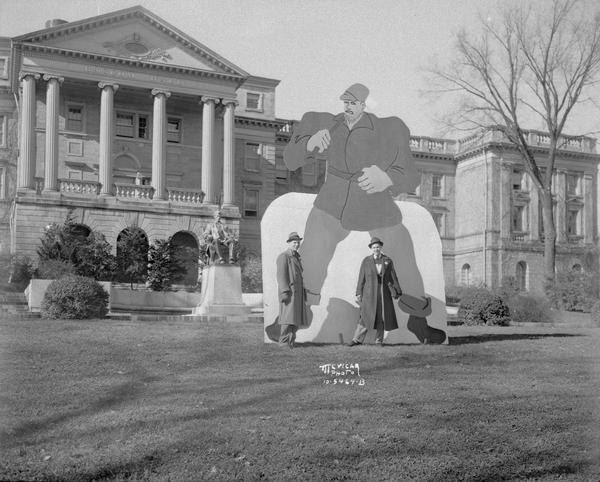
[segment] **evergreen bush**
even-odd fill
[[[504,300],[499,296],[492,293],[488,290],[484,288],[475,288],[465,292],[460,303],[457,315],[457,319],[467,325],[496,325],[507,326],[510,321],[510,312]]]
[[[41,306],[43,318],[52,319],[80,319],[101,318],[105,317],[108,311],[108,305],[109,295],[98,282],[90,278],[78,276],[67,276],[60,279],[52,281],[47,289]]]
[[[168,289],[176,277],[186,272],[186,268],[182,263],[182,258],[178,253],[178,249],[173,243],[171,237],[167,240],[156,239],[148,250],[148,262],[147,283],[150,288],[155,291],[164,291]]]
[[[520,294],[512,296],[505,301],[509,309],[512,321],[517,322],[552,322],[554,318],[547,299],[542,297]]]
[[[545,291],[552,307],[559,310],[570,311],[590,312],[593,306],[598,299],[599,289],[599,278],[597,274],[585,272],[573,271],[559,271],[556,275],[554,280],[545,284]]]

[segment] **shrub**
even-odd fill
[[[75,267],[71,261],[59,259],[41,259],[35,272],[35,276],[40,279],[58,279],[70,275],[76,274]]]
[[[243,256],[240,260],[242,292],[247,293],[262,293],[262,264],[261,257],[251,252],[242,251]]]
[[[77,274],[81,276],[90,277],[96,280],[105,281],[111,281],[115,275],[116,269],[116,258],[111,252],[111,247],[102,233],[91,232],[85,241],[79,245],[75,255],[75,269]]]
[[[460,285],[456,285],[454,286],[447,286],[445,292],[446,304],[452,306],[458,306],[462,298],[468,293],[473,290],[477,288]]]
[[[108,309],[108,301],[109,295],[98,282],[90,278],[78,276],[68,276],[51,282],[46,292],[41,306],[43,318],[54,319],[78,319],[101,318],[106,316]]]
[[[577,311],[590,312],[592,307],[598,298],[598,275],[589,273],[572,271],[563,271],[557,273],[554,280],[546,283],[545,288],[546,294],[552,307],[556,309],[568,311]]]
[[[32,260],[26,256],[4,255],[3,254],[0,268],[2,271],[2,281],[3,289],[10,291],[23,291],[29,283],[34,273],[35,269]]]
[[[595,326],[599,326],[600,328],[600,299],[593,304],[591,308],[591,310],[590,317]]]
[[[172,242],[171,237],[167,240],[155,240],[148,250],[148,263],[147,282],[150,288],[155,291],[163,291],[168,289],[171,285],[174,278],[186,272],[186,268],[182,263],[181,258],[178,254],[178,249]]]
[[[546,298],[520,294],[516,294],[505,301],[510,311],[511,320],[515,322],[549,322],[553,321],[554,316],[551,310],[548,302]]]
[[[470,289],[463,297],[460,303],[457,315],[458,320],[467,325],[498,325],[505,326],[509,324],[510,320],[509,309],[501,297],[492,293],[488,290],[484,288]]]

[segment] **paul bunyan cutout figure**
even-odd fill
[[[398,309],[408,314],[407,328],[414,335],[412,340],[424,343],[443,343],[446,338],[445,332],[429,325],[426,318],[432,313],[431,299],[424,290],[422,277],[416,265],[411,235],[403,224],[402,211],[393,197],[401,193],[413,192],[420,183],[420,177],[415,166],[409,144],[410,136],[409,130],[403,121],[396,117],[380,118],[365,110],[369,89],[358,82],[347,88],[340,97],[345,111],[337,115],[321,112],[307,112],[295,127],[290,141],[284,151],[284,161],[288,169],[292,171],[314,161],[317,153],[325,157],[327,162],[326,179],[315,199],[306,219],[303,242],[298,251],[302,260],[306,301],[310,308],[317,308],[321,301],[321,291],[328,275],[328,267],[339,246],[349,235],[357,232],[364,233],[365,239],[376,237],[383,240],[398,272],[410,273],[409,280],[410,288],[401,282],[402,294],[397,301]],[[339,299],[329,298],[328,302],[340,305],[326,308],[343,314],[337,317],[327,316],[322,320],[323,326],[342,316],[352,318],[344,321],[336,320],[338,327],[343,323],[346,333],[355,331],[358,309]],[[276,341],[279,335],[279,326],[270,309],[278,300],[265,300],[265,324],[266,339]],[[266,284],[271,277],[270,267],[263,267]],[[326,341],[312,333],[306,341]],[[364,257],[363,252],[356,252],[353,256],[359,263]],[[299,327],[298,340],[302,339],[301,332],[304,327]],[[358,275],[357,269],[353,276],[354,284]],[[270,262],[263,256],[263,266]],[[268,210],[263,219],[263,224],[267,221]],[[265,297],[271,291],[265,288]],[[263,247],[263,253],[270,252]]]

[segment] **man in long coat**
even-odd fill
[[[291,140],[284,150],[284,161],[289,170],[294,170],[315,159],[317,151],[327,158],[327,176],[307,220],[301,254],[310,253],[310,258],[305,266],[305,285],[309,294],[309,304],[319,304],[320,292],[326,276],[328,266],[339,243],[352,231],[368,231],[371,235],[396,239],[403,228],[400,211],[392,197],[402,192],[413,192],[420,182],[409,145],[410,133],[403,121],[396,117],[380,118],[365,111],[365,101],[370,91],[362,84],[353,84],[340,97],[344,104],[344,112],[336,115],[322,112],[308,112],[294,128]]]
[[[281,346],[287,344],[290,348],[294,347],[298,327],[308,325],[308,318],[306,304],[306,298],[303,280],[303,269],[301,260],[298,250],[302,238],[295,232],[291,232],[287,239],[288,249],[279,255],[276,261],[279,304],[279,315],[278,322],[280,326],[280,333],[279,342]]]
[[[394,267],[391,259],[380,251],[384,243],[378,238],[374,237],[369,244],[372,254],[364,258],[360,269],[356,291],[356,300],[360,305],[360,315],[357,327],[349,347],[362,344],[369,329],[376,329],[376,344],[382,346],[385,331],[390,331],[398,328],[394,305],[392,298],[397,299],[402,293]]]

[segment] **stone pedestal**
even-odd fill
[[[203,269],[202,276],[202,283],[201,302],[194,310],[193,315],[217,315],[221,316],[234,315],[243,315],[250,314],[250,308],[245,305],[242,300],[241,279],[241,270],[239,265],[213,265]]]

